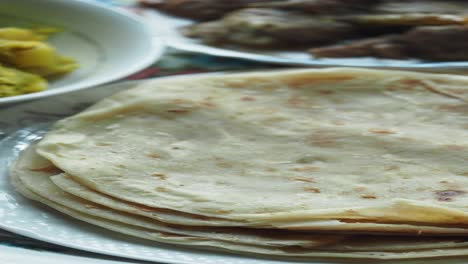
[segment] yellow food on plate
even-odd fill
[[[47,81],[43,78],[50,78],[69,73],[78,67],[77,63],[74,59],[60,55],[54,47],[43,41],[47,39],[49,35],[59,30],[52,28],[26,29],[8,27],[10,28],[0,28],[0,93],[0,97],[18,95],[26,93],[37,92],[47,88]]]
[[[12,96],[16,95],[36,92],[44,90],[47,86],[47,81],[39,75],[33,74],[15,69],[6,67],[0,66],[0,97]]]

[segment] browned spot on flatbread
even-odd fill
[[[255,101],[256,99],[256,98],[249,96],[248,96],[241,97],[241,100],[244,101]]]
[[[202,106],[212,108],[210,107],[215,107],[216,105],[215,103],[208,101],[204,101],[200,102],[201,107]]]
[[[150,153],[146,154],[147,157],[155,159],[160,159],[161,157],[161,155],[156,153]]]
[[[167,188],[161,187],[159,186],[155,188],[156,191],[161,192],[168,192]]]
[[[170,109],[168,110],[167,111],[167,112],[172,113],[181,114],[188,113],[191,111],[187,109]]]
[[[449,92],[442,90],[440,90],[423,81],[420,81],[420,85],[423,87],[427,90],[434,93],[447,97],[455,99],[457,99],[464,100],[456,95],[454,95]]]
[[[346,210],[345,209],[345,213],[351,215],[355,215],[357,213],[356,210],[350,209]]]
[[[402,136],[403,137],[399,137],[398,139],[404,141],[414,141],[415,139],[410,137],[406,137]]]
[[[289,170],[299,172],[307,172],[320,170],[320,167],[312,166],[304,166],[302,167],[297,167],[289,169]]]
[[[99,209],[100,207],[96,205],[90,204],[85,204],[84,206],[89,209]]]
[[[338,126],[342,126],[345,125],[345,122],[343,121],[334,121],[331,123]]]
[[[212,102],[210,97],[206,97],[208,98],[204,98],[206,99],[200,102],[200,106],[208,108],[212,108],[216,107],[216,104],[213,102]]]
[[[361,195],[361,198],[366,199],[375,199],[378,198],[374,195]]]
[[[385,166],[384,169],[386,171],[396,170],[400,169],[400,167],[396,165],[387,165],[389,166]]]
[[[310,178],[300,177],[292,177],[291,179],[295,181],[306,182],[311,183],[315,183],[315,181],[314,180]]]
[[[395,134],[396,132],[392,130],[388,129],[378,128],[371,128],[367,130],[369,131],[369,132],[377,134]]]
[[[200,220],[206,221],[211,219],[211,218],[206,216],[193,214],[193,216],[191,213],[190,217],[193,218]]]
[[[215,158],[215,163],[218,167],[225,168],[232,168],[233,166],[233,164],[225,159],[220,157],[215,157],[214,160]]]
[[[322,95],[329,95],[334,93],[334,91],[330,90],[319,90],[318,93]]]
[[[467,149],[467,147],[466,146],[456,145],[452,145],[448,144],[450,145],[442,145],[449,150],[458,151],[462,151]]]
[[[403,84],[410,85],[416,85],[420,84],[421,80],[415,79],[403,79],[399,81]]]
[[[442,201],[446,202],[453,201],[454,198],[458,196],[460,196],[466,194],[466,192],[461,190],[440,190],[442,191],[437,191],[435,192],[436,198],[438,201]]]
[[[227,214],[232,212],[232,210],[217,210],[214,212],[221,214]]]
[[[316,146],[323,147],[332,147],[336,145],[338,137],[326,131],[316,131],[308,138],[308,143]]]
[[[441,105],[437,108],[440,110],[445,112],[468,113],[468,104],[455,104],[457,105],[451,104],[444,104],[446,105]]]
[[[467,176],[468,176],[468,170],[467,172],[464,172],[460,175]]]
[[[173,98],[172,103],[179,104],[192,104],[193,102],[189,100],[183,99],[174,99]]]
[[[385,86],[385,90],[391,91],[395,91],[398,90],[398,87],[394,85],[390,85],[386,87]]]
[[[130,205],[130,206],[141,211],[148,212],[159,212],[160,210],[156,208],[153,208],[141,205],[133,204]]]
[[[311,187],[306,187],[308,188],[304,188],[304,191],[314,193],[319,193],[321,192],[320,189]]]
[[[159,233],[160,236],[164,237],[168,237],[168,238],[172,237],[176,238],[181,237],[185,237],[182,235],[180,235],[172,233]],[[203,240],[201,237],[199,240]],[[196,237],[192,237],[190,238],[194,238]],[[195,239],[190,239],[193,240]]]
[[[162,180],[166,180],[167,179],[167,175],[160,173],[153,173],[152,176],[154,176]]]
[[[459,94],[463,94],[468,93],[468,90],[466,89],[449,89],[451,93]]]
[[[399,82],[405,86],[401,87],[404,89],[411,90],[417,87],[414,86],[418,86],[421,85],[421,80],[415,79],[403,79]]]
[[[49,166],[37,168],[29,168],[30,171],[40,172],[51,173],[60,173],[61,171],[60,169],[52,165],[49,165]]]
[[[287,78],[285,81],[288,86],[293,89],[299,89],[304,87],[305,86],[310,85],[314,85],[327,84],[334,83],[351,80],[355,78],[354,76],[348,76],[344,75],[338,76],[332,76],[322,75],[316,74],[318,75],[310,75],[296,76],[292,78]]]
[[[241,80],[235,80],[225,81],[224,83],[227,87],[232,88],[238,88],[240,89],[248,87],[252,87],[253,84],[257,86],[259,85],[263,85],[270,82],[270,81],[263,78],[255,77],[252,77]]]
[[[299,96],[291,96],[287,101],[287,105],[293,108],[310,108],[311,106],[312,105],[303,98]]]
[[[366,188],[362,186],[358,186],[358,187],[353,188],[354,191],[361,192],[366,190]]]

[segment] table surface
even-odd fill
[[[67,263],[71,264],[78,263],[82,264],[93,263],[101,264],[112,263],[146,263],[141,261],[127,260],[100,255],[67,248],[21,236],[5,231],[0,229],[0,263],[28,263],[43,264]],[[144,70],[126,78],[131,80],[151,78],[161,76],[207,72],[270,68],[274,67],[278,68],[278,65],[271,65],[249,61],[217,57],[202,54],[190,53],[168,49],[163,57],[156,63]],[[96,1],[115,6],[118,8],[126,8],[131,10],[135,10],[135,0],[89,0]]]

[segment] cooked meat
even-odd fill
[[[203,21],[217,19],[229,12],[245,7],[250,4],[258,2],[271,2],[271,0],[234,0],[230,1],[218,0],[139,0],[139,3],[144,6],[156,8],[168,13],[178,16]]]
[[[453,61],[468,60],[468,25],[463,26],[451,26],[429,27],[417,27],[411,30],[404,35],[404,41],[408,48],[408,52],[414,57],[430,60],[439,61]]]
[[[447,61],[468,60],[468,25],[458,26],[434,26],[416,27],[401,35],[386,36],[368,39],[360,40],[346,44],[326,47],[316,48],[309,50],[311,54],[317,57],[363,57],[367,56],[387,58],[398,59],[411,57],[435,61]]]
[[[468,15],[444,14],[413,13],[409,14],[376,14],[368,15],[370,14],[348,16],[343,18],[344,21],[348,21],[354,24],[361,26],[383,27],[406,26],[440,25],[445,25],[468,24]]]
[[[285,11],[273,9],[266,9],[250,8],[232,12],[219,21],[196,24],[185,29],[186,36],[201,38],[206,42],[218,44],[238,44],[247,46],[270,47],[313,45],[324,44],[355,36],[355,30],[350,24],[343,22],[339,22],[330,17],[310,16],[291,11]]]
[[[395,59],[403,59],[409,57],[404,46],[400,41],[399,35],[388,35],[386,36],[378,37],[359,40],[346,44],[323,47],[310,49],[309,52],[316,57],[330,57],[334,58],[357,57],[379,57]]]
[[[181,31],[184,35],[193,38],[199,38],[203,40],[203,42],[218,45],[222,44],[223,42],[227,42],[230,35],[226,32],[227,30],[222,22],[218,21],[212,22],[206,22],[192,25],[182,28]]]
[[[375,0],[278,0],[274,1],[268,1],[250,4],[251,7],[265,7],[276,8],[301,11],[306,13],[317,14],[322,14],[326,15],[362,12],[370,11],[379,1]]]
[[[376,6],[376,7],[373,13],[384,13],[399,14],[403,13],[407,14],[414,13],[427,13],[450,14],[468,14],[468,1],[462,1],[450,0],[446,1],[440,0],[410,0],[412,1],[404,0],[387,0]]]

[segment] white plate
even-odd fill
[[[116,80],[136,72],[156,61],[163,52],[163,42],[159,39],[155,39],[151,29],[137,17],[127,12],[112,8],[92,1],[77,0],[3,0],[0,3],[0,26],[50,26],[62,28],[64,31],[51,36],[50,43],[58,49],[60,53],[75,58],[80,63],[80,68],[72,73],[59,78],[51,83],[50,87],[46,90],[41,92],[9,97],[0,98],[0,104],[16,102],[49,96],[86,88]]]
[[[398,60],[370,58],[338,58],[334,59],[330,58],[315,59],[306,52],[281,50],[272,51],[250,50],[238,50],[216,47],[203,44],[201,41],[183,36],[178,29],[183,26],[190,25],[194,23],[193,21],[164,14],[156,10],[147,10],[146,15],[147,21],[151,24],[153,29],[159,36],[163,36],[167,42],[167,46],[182,50],[203,53],[218,56],[246,59],[255,61],[278,64],[305,66],[317,66],[321,67],[336,66],[364,67],[383,68],[416,69],[438,69],[443,70],[468,68],[468,62],[426,62],[418,60]]]
[[[22,248],[17,248],[8,246],[4,246],[0,245],[0,263],[5,263],[28,264],[32,263],[37,264],[65,264],[63,263],[72,264],[136,264],[136,262],[124,262],[113,260],[106,260],[94,259],[86,257],[76,256],[71,256],[62,254],[52,253],[34,250],[30,250]]]
[[[40,137],[52,122],[77,112],[99,99],[121,90],[131,87],[137,82],[125,82],[72,93],[42,100],[30,102],[5,109],[0,111],[0,130],[5,132],[0,143],[0,228],[29,237],[72,248],[115,256],[168,263],[189,264],[275,264],[281,263],[294,264],[331,263],[323,261],[284,261],[261,258],[258,259],[231,254],[214,253],[209,251],[191,250],[185,247],[166,245],[122,235],[72,219],[47,207],[27,199],[16,193],[9,183],[8,178],[8,169],[12,161],[17,157],[18,153]],[[467,263],[467,258],[461,259],[450,258],[439,260],[393,261],[384,262],[388,264],[402,263],[411,264],[446,264]],[[346,261],[336,261],[332,263],[347,263]],[[185,76],[167,78],[191,78]],[[4,135],[11,132],[9,136]]]

